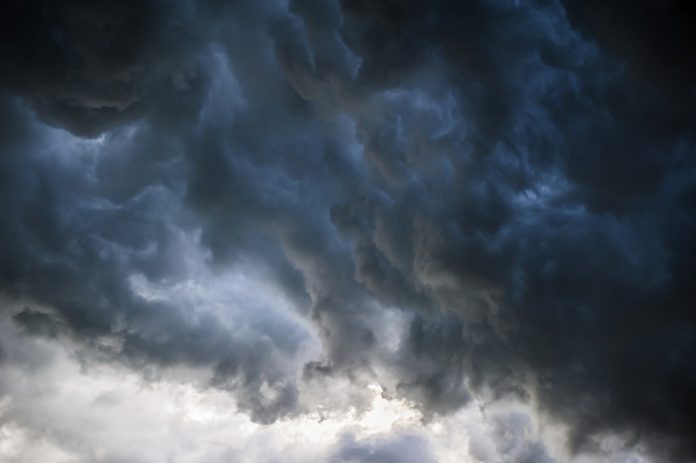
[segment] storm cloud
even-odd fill
[[[275,461],[289,445],[291,461],[369,462],[444,461],[693,461],[696,457],[696,241],[696,97],[689,8],[682,2],[638,2],[630,9],[615,2],[473,0],[468,2],[327,0],[86,2],[11,1],[3,6],[0,51],[0,272],[1,314],[0,365],[9,375],[0,385],[0,442],[7,439],[9,461],[56,461],[16,446],[30,434],[61,443],[56,427],[41,428],[31,413],[52,402],[40,393],[34,405],[18,385],[42,379],[61,391],[55,365],[82,365],[66,369],[97,390],[101,375],[133,375],[165,397],[199,397],[209,415],[229,400],[240,413],[227,421],[250,431],[231,444],[180,461]],[[93,402],[67,430],[71,461],[169,461],[153,449],[100,455],[97,448],[116,448],[106,435],[77,438],[102,402]],[[282,440],[289,422],[332,437],[312,450]],[[124,381],[119,397],[134,393],[132,384]],[[56,406],[50,419],[58,423],[65,411]],[[264,437],[275,443],[260,454]],[[46,344],[67,354],[49,355]]]

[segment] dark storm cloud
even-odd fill
[[[194,7],[185,2],[135,1],[109,1],[96,4],[77,0],[63,2],[41,1],[24,2],[11,0],[2,6],[2,84],[5,89],[25,97],[43,121],[85,136],[94,136],[118,124],[156,113],[166,118],[185,112],[195,117],[196,106],[207,77],[196,56],[196,47],[202,39],[201,29],[191,22]]]
[[[376,294],[391,291],[391,270],[432,300],[431,304],[457,313],[458,320],[413,321],[410,350],[443,369],[415,381],[440,400],[452,400],[462,376],[470,376],[475,386],[481,380],[502,392],[519,390],[529,373],[537,381],[536,392],[544,407],[573,425],[578,442],[595,432],[626,428],[666,449],[673,443],[685,450],[694,431],[693,410],[694,371],[693,262],[694,134],[690,93],[682,101],[683,111],[652,82],[636,79],[631,71],[583,40],[569,27],[560,4],[516,5],[512,2],[472,2],[456,6],[435,2],[346,2],[349,42],[364,60],[361,74],[383,88],[382,113],[368,112],[366,121],[357,116],[357,132],[381,182],[372,199],[346,202],[333,222],[354,236],[357,276]],[[423,63],[440,59],[455,100],[454,123],[445,116],[450,100],[442,95],[443,89],[417,78]],[[672,69],[685,68],[681,47]]]
[[[87,146],[60,130],[45,130],[24,107],[31,107],[43,122],[48,115],[34,104],[37,97],[62,105],[66,84],[51,77],[51,61],[36,77],[40,82],[19,79],[24,87],[6,89],[23,97],[2,99],[7,120],[17,124],[3,133],[3,241],[16,244],[3,249],[3,289],[12,296],[55,309],[71,335],[89,340],[110,335],[123,345],[117,353],[135,366],[191,364],[213,366],[212,385],[235,391],[241,407],[262,423],[297,410],[297,391],[286,360],[307,340],[288,322],[272,319],[266,307],[254,307],[255,301],[242,300],[252,324],[229,332],[216,318],[180,301],[150,299],[133,288],[133,276],[157,285],[190,277],[187,251],[192,235],[212,251],[213,265],[221,270],[233,263],[266,271],[301,311],[311,307],[327,338],[333,363],[348,362],[374,342],[370,327],[356,313],[365,313],[358,286],[351,281],[351,258],[330,228],[327,203],[341,186],[328,181],[309,182],[305,179],[341,174],[355,162],[338,141],[350,137],[346,121],[329,124],[313,121],[313,112],[284,80],[277,55],[303,52],[303,38],[293,36],[298,21],[276,5],[217,5],[212,3],[158,10],[152,5],[126,5],[119,15],[149,15],[140,33],[137,54],[130,47],[124,63],[105,53],[88,54],[93,61],[61,62],[68,76],[81,75],[85,67],[105,73],[104,79],[92,74],[94,89],[75,85],[74,114],[48,121],[80,135],[102,136]],[[84,99],[111,94],[110,81],[115,67],[145,66],[142,56],[159,56],[159,45],[167,45],[175,66],[197,63],[207,76],[195,93],[167,86],[171,62],[162,63],[162,76],[153,68],[118,97],[146,98],[145,111],[129,114],[129,107],[116,108],[103,124],[81,126],[102,119]],[[92,46],[84,35],[96,34],[108,43],[136,33],[126,19],[115,29],[78,22],[69,28],[77,47]],[[30,332],[52,332],[43,315],[30,307],[13,318]],[[199,21],[207,23],[198,36],[217,34],[217,43],[197,42],[179,33]],[[83,7],[109,23],[113,6]],[[183,97],[192,99],[185,112],[162,106]],[[32,37],[27,47],[53,47],[52,37]],[[56,19],[42,16],[45,8],[21,8],[24,15],[37,14],[45,21]],[[191,15],[182,26],[172,17],[184,10]],[[177,34],[176,40],[144,40]],[[34,59],[22,64],[41,67]],[[227,22],[210,19],[221,14]],[[296,48],[284,49],[294,39]]]
[[[681,99],[687,98],[694,102],[693,82],[696,77],[696,62],[690,46],[696,39],[692,25],[696,17],[696,11],[691,3],[686,1],[659,2],[645,1],[635,1],[629,9],[617,3],[596,1],[580,1],[568,0],[563,2],[572,25],[580,32],[595,40],[608,52],[625,60],[630,67],[633,74],[641,80],[656,84],[665,97],[673,104],[673,115],[683,118],[685,122],[689,118],[693,119],[693,104],[679,105]]]
[[[134,275],[158,285],[187,277],[186,237],[195,235],[210,254],[213,271],[250,263],[262,269],[318,330],[326,357],[307,366],[307,376],[349,374],[389,363],[396,377],[395,392],[419,402],[426,413],[451,413],[485,386],[500,396],[534,397],[546,412],[570,425],[575,450],[591,449],[592,437],[601,432],[625,432],[664,455],[693,455],[696,378],[694,202],[696,178],[692,57],[678,37],[689,33],[676,2],[659,10],[657,27],[642,36],[645,14],[632,11],[618,29],[603,21],[599,3],[539,1],[404,2],[331,2],[148,2],[10,2],[3,20],[3,84],[0,172],[1,241],[2,291],[53,308],[77,338],[117,335],[124,342],[122,354],[135,363],[212,365],[214,385],[236,390],[244,407],[263,423],[297,410],[298,384],[283,366],[282,352],[298,349],[301,336],[261,315],[248,330],[229,335],[214,316],[198,314],[188,305],[148,299],[132,287]],[[378,340],[385,327],[382,306],[398,307],[413,315],[411,325],[396,354],[386,353]],[[392,458],[392,444],[373,452],[358,442],[347,443],[341,458]],[[46,319],[31,307],[14,318],[30,332],[52,333]],[[544,461],[545,451],[539,443],[518,461]],[[83,147],[75,136],[43,126],[39,121],[97,140]],[[641,12],[655,9],[641,1]]]
[[[248,325],[239,324],[232,332],[220,325],[216,314],[196,311],[195,304],[178,301],[151,299],[134,290],[132,277],[139,276],[156,284],[191,276],[186,250],[190,245],[179,201],[181,196],[183,163],[176,142],[166,143],[167,133],[137,128],[132,140],[125,133],[113,132],[96,158],[85,146],[69,144],[75,140],[63,132],[44,132],[16,102],[4,98],[4,107],[10,119],[20,124],[22,131],[5,134],[2,161],[3,225],[1,230],[3,243],[14,243],[1,249],[3,290],[11,296],[26,299],[29,306],[13,318],[31,333],[54,334],[56,330],[68,330],[68,334],[89,340],[108,335],[123,345],[117,352],[139,369],[153,362],[164,366],[177,364],[212,365],[216,368],[215,385],[240,391],[250,390],[250,401],[241,401],[240,407],[249,409],[260,421],[291,411],[295,405],[289,402],[268,404],[266,408],[255,403],[261,384],[290,391],[278,351],[294,352],[302,338],[282,320],[270,320],[255,299],[246,301],[247,309],[259,313]],[[57,318],[32,309],[32,304],[50,307],[58,312]]]

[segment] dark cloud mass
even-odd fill
[[[183,367],[208,369],[197,387],[229,392],[255,423],[267,424],[316,412],[318,399],[308,392],[343,377],[353,384],[380,383],[383,396],[412,403],[426,420],[450,416],[488,391],[494,401],[516,400],[533,408],[538,416],[566,430],[569,454],[594,456],[600,461],[623,461],[601,441],[605,435],[622,436],[626,448],[640,448],[656,462],[696,461],[696,68],[692,10],[688,2],[612,2],[563,0],[381,1],[29,1],[10,0],[0,12],[0,305],[24,336],[74,344],[95,353],[100,362],[123,364],[151,379]],[[389,436],[361,437],[347,431],[326,458],[333,462],[427,462],[439,460],[427,439],[401,431]],[[475,442],[469,447],[476,461],[556,462],[546,442],[526,435],[532,425],[515,413],[493,419],[491,448]],[[0,340],[0,363],[13,352]],[[353,409],[366,407],[357,397]]]

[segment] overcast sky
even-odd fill
[[[696,16],[686,2],[575,0],[103,0],[8,0],[0,8],[0,463],[599,463],[680,463],[696,461],[696,51]]]

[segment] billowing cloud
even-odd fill
[[[42,380],[52,389],[74,379],[87,390],[102,388],[96,376],[128,375],[111,406],[120,421],[136,379],[153,387],[152,399],[190,392],[209,414],[232,403],[236,412],[215,419],[250,431],[226,451],[213,430],[198,427],[194,434],[212,454],[180,453],[182,461],[271,461],[294,444],[280,435],[292,423],[329,436],[311,452],[297,442],[291,461],[687,461],[694,458],[696,364],[694,198],[696,184],[693,63],[680,37],[689,35],[684,9],[676,3],[657,8],[643,1],[615,28],[605,19],[624,10],[597,2],[477,0],[469,2],[323,1],[209,2],[9,2],[3,19],[0,146],[0,285],[4,331],[15,341],[0,345],[0,359],[9,376],[2,384],[2,456],[20,461],[62,457],[66,461],[166,461],[169,457],[144,445],[122,454],[109,435],[116,424],[99,417],[104,434],[79,435],[103,401],[85,404],[63,439],[56,426],[40,427],[32,414],[48,406],[52,424],[69,412],[43,392],[32,402],[19,385]],[[39,435],[49,447],[29,456],[21,445]],[[66,365],[67,379],[54,373],[74,355],[86,372]],[[152,410],[153,421],[191,424]],[[274,443],[265,455],[257,447],[266,436]],[[648,35],[639,33],[650,18],[657,23]],[[154,446],[163,449],[175,434],[167,434]],[[376,409],[396,419],[375,418]]]

